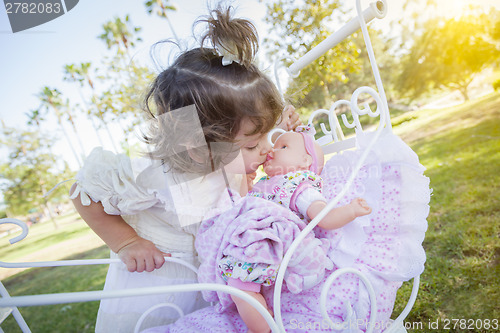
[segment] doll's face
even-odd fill
[[[274,144],[274,148],[267,156],[267,160],[263,166],[267,175],[271,177],[288,173],[289,172],[303,170],[308,170],[312,162],[312,157],[307,153],[303,137],[300,133],[288,132],[279,137]]]

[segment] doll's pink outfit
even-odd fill
[[[290,208],[303,222],[307,221],[306,215],[307,209],[312,202],[318,200],[327,201],[320,195],[322,184],[322,179],[311,171],[296,171],[272,177],[262,177],[248,194],[249,197],[258,197],[278,204],[286,208]],[[260,289],[260,285],[269,286],[273,284],[276,278],[279,267],[279,263],[273,264],[268,264],[257,262],[250,262],[230,256],[223,256],[218,263],[219,271],[222,277],[228,284],[243,290],[258,292]],[[326,264],[321,266],[331,267],[329,260]],[[302,230],[305,225],[301,223],[300,227]]]
[[[262,198],[279,204],[294,211],[302,220],[307,217],[306,211],[308,206],[314,201],[318,200],[327,201],[321,195],[323,184],[321,177],[311,171],[294,171],[283,175],[279,175],[272,177],[264,176],[256,183],[248,195]],[[305,204],[296,205],[301,202]]]

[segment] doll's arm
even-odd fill
[[[162,252],[151,242],[138,236],[134,229],[124,221],[120,215],[110,215],[105,212],[104,208],[100,202],[91,202],[89,206],[85,206],[81,203],[80,194],[72,200],[75,207],[82,218],[89,226],[108,246],[113,252],[117,253],[122,261],[126,264],[129,271],[135,271],[139,272],[146,271],[150,272],[162,266],[165,261],[164,256],[170,256]],[[76,188],[74,184],[69,193],[72,194]]]
[[[318,224],[321,228],[330,230],[340,228],[352,221],[357,217],[366,215],[370,213],[371,209],[363,198],[355,198],[347,205],[332,209]],[[314,201],[307,210],[307,215],[311,220],[317,216],[322,209],[326,206],[326,202],[322,201]]]

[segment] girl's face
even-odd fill
[[[225,168],[234,173],[241,173],[250,174],[256,171],[260,165],[262,165],[266,160],[267,155],[272,149],[267,139],[267,134],[258,133],[250,136],[246,135],[246,133],[252,133],[254,124],[249,120],[243,120],[241,128],[235,139],[240,148],[240,152],[237,158],[227,165]]]
[[[294,171],[304,170],[308,170],[312,162],[312,157],[307,153],[303,137],[300,133],[289,132],[280,136],[275,142],[273,151],[269,153],[267,160],[263,167],[266,174],[270,177],[281,175]]]

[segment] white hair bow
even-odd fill
[[[237,47],[233,44],[235,43],[228,43],[226,44],[216,45],[215,48],[217,55],[222,56],[222,65],[225,66],[232,64],[234,62],[240,64],[239,58],[238,56]]]

